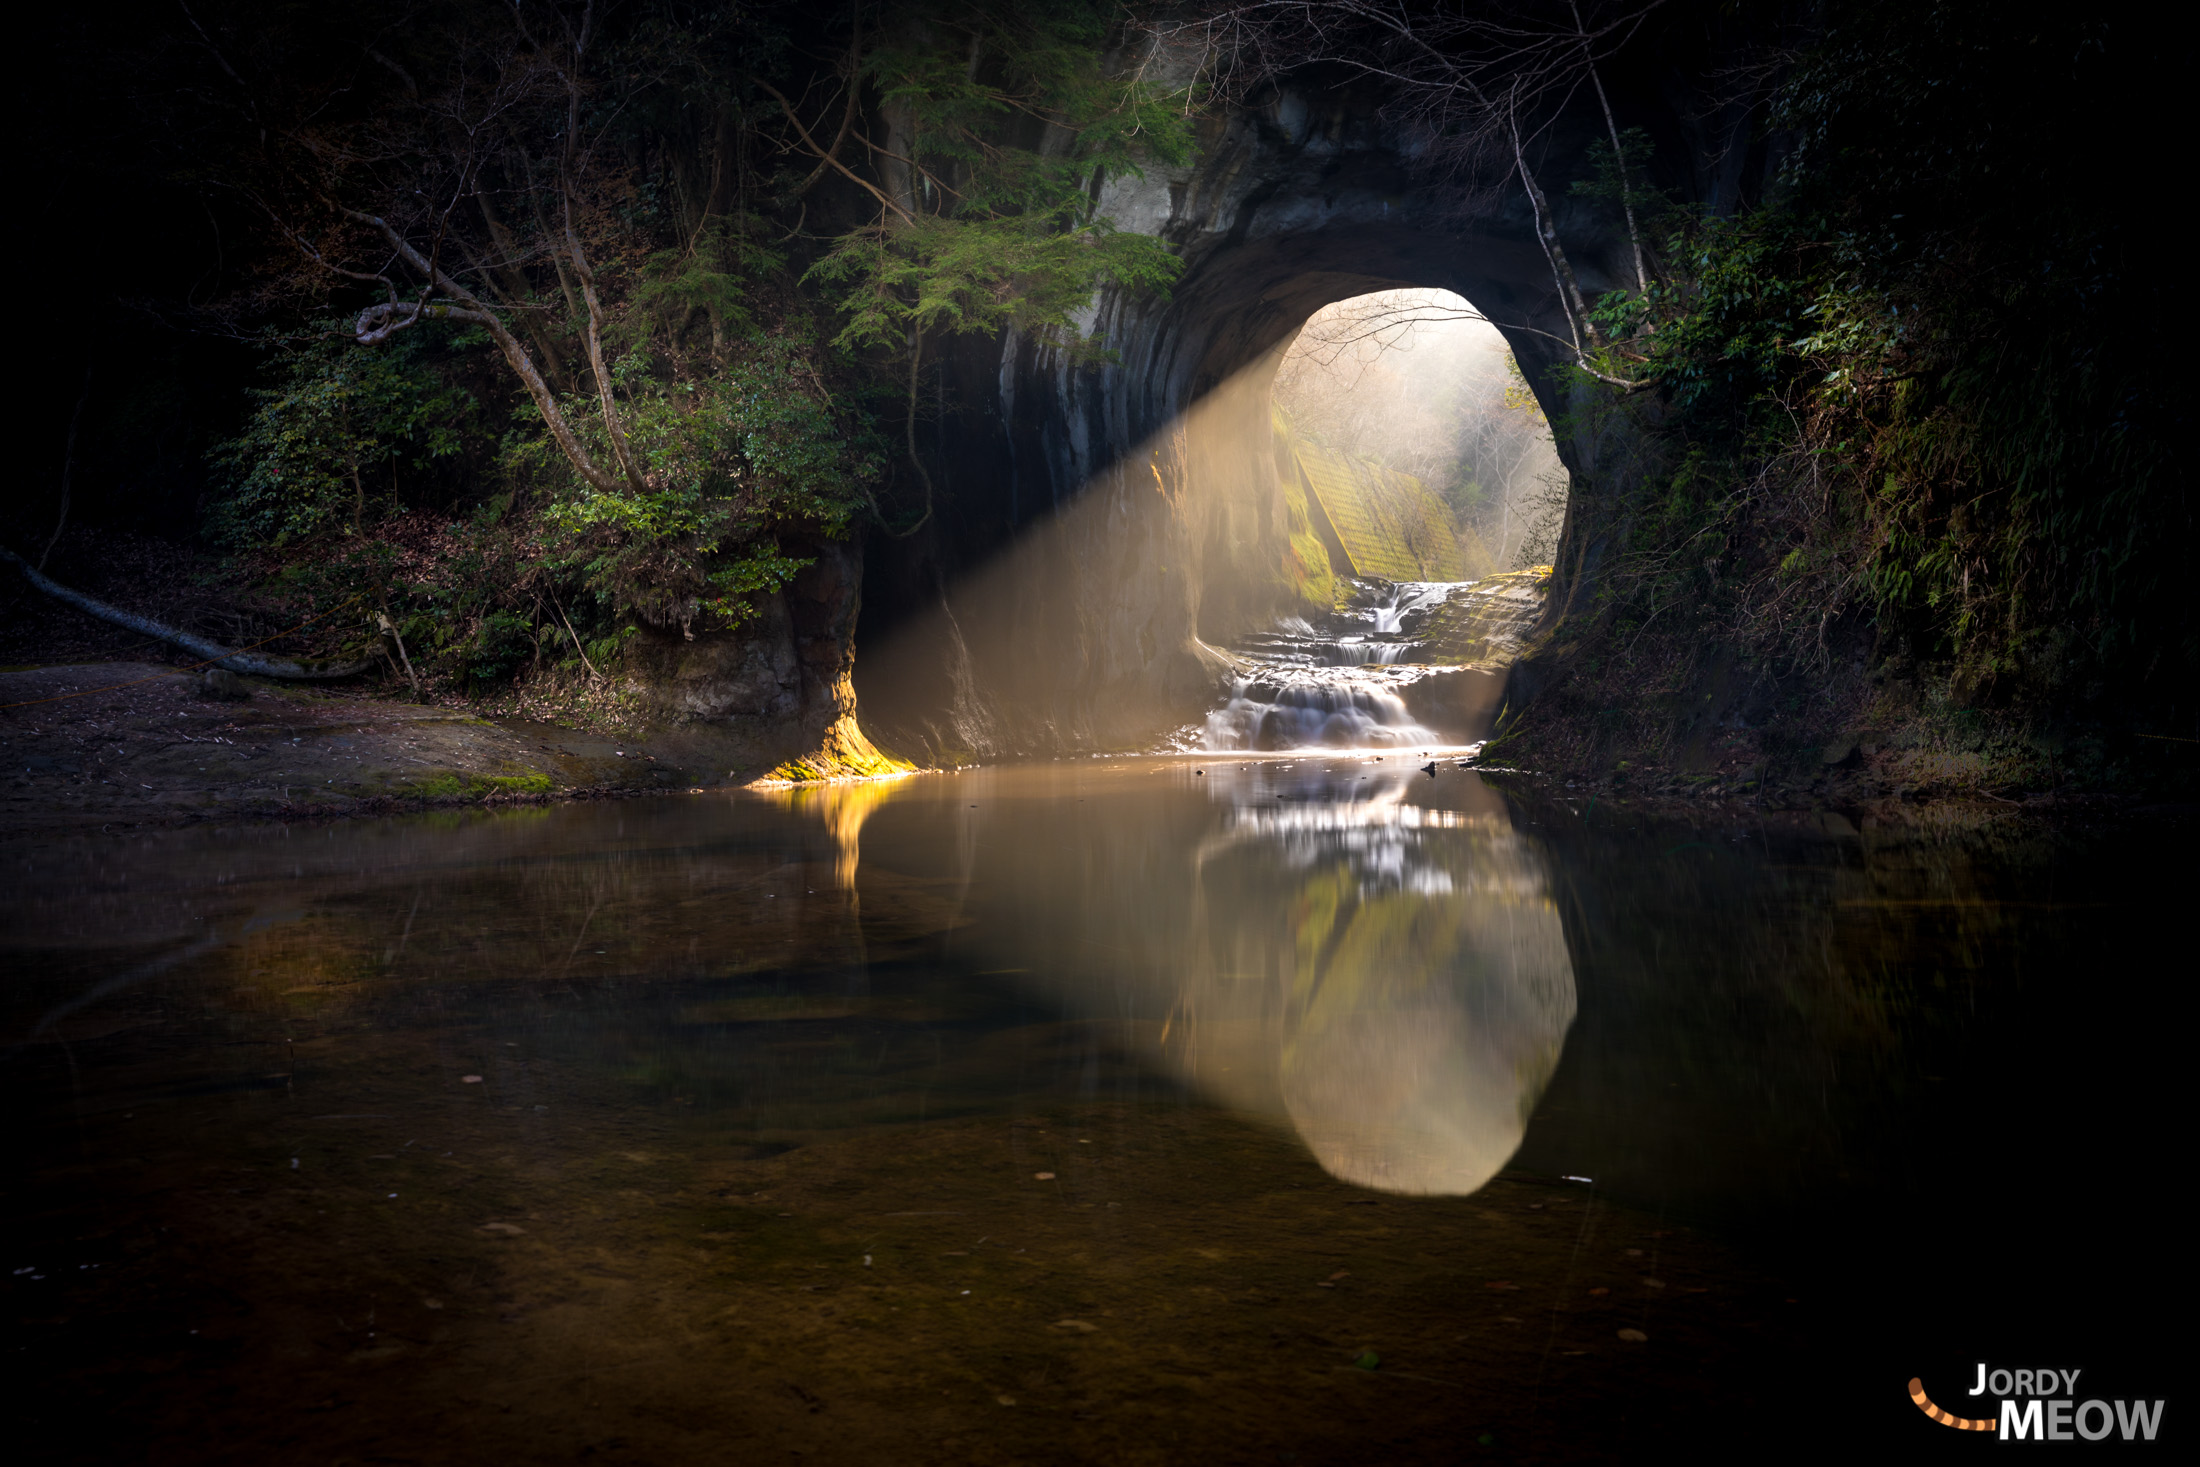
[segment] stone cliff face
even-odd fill
[[[1202,714],[1230,673],[1214,646],[1270,619],[1291,597],[1289,522],[1270,461],[1270,384],[1280,352],[1311,313],[1336,300],[1400,286],[1452,289],[1504,328],[1531,380],[1566,326],[1525,206],[1491,219],[1455,220],[1452,191],[1418,173],[1409,144],[1378,118],[1372,96],[1293,90],[1216,120],[1190,166],[1110,182],[1098,207],[1119,226],[1171,240],[1186,266],[1169,301],[1106,296],[1096,302],[1090,325],[1117,355],[1115,365],[1074,367],[1051,345],[1016,338],[955,363],[957,393],[989,408],[942,427],[934,446],[952,502],[933,536],[874,559],[859,681],[866,724],[908,754],[960,758],[1133,746]],[[1592,219],[1564,220],[1585,289],[1611,289],[1622,243]]]
[[[1549,599],[1560,617],[1595,579],[1611,517],[1580,514],[1605,487],[1634,472],[1647,441],[1639,413],[1562,398],[1551,373],[1569,328],[1518,188],[1496,212],[1461,218],[1455,188],[1417,168],[1412,141],[1381,119],[1377,94],[1307,86],[1211,119],[1193,162],[1109,182],[1097,206],[1117,227],[1169,239],[1186,266],[1167,301],[1103,293],[1088,324],[1115,356],[1111,365],[1075,365],[1050,344],[1021,338],[951,344],[921,444],[937,489],[936,514],[913,540],[873,539],[866,561],[835,551],[772,608],[760,626],[720,647],[662,646],[652,653],[664,711],[763,750],[845,729],[856,690],[864,724],[905,757],[952,761],[1143,746],[1210,707],[1232,671],[1216,646],[1270,620],[1294,595],[1289,513],[1270,462],[1270,385],[1279,354],[1309,315],[1330,302],[1393,287],[1443,288],[1465,297],[1502,330],[1553,422],[1574,495]],[[1566,195],[1598,118],[1547,133],[1538,165],[1583,290],[1592,296],[1626,283],[1627,242],[1614,220]],[[1687,108],[1673,105],[1674,135],[1716,175],[1696,178],[1698,194],[1731,183],[1735,139],[1697,139]]]
[[[778,595],[762,600],[757,621],[737,631],[697,635],[649,634],[628,654],[654,720],[668,730],[661,741],[706,777],[753,776],[805,755],[829,767],[820,772],[863,772],[878,756],[857,727],[854,683],[855,627],[861,604],[863,553],[859,545],[822,542],[799,551],[816,559]]]

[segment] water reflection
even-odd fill
[[[1207,909],[1227,927],[1232,969],[1202,968],[1186,974],[1186,1001],[1221,1005],[1250,997],[1231,977],[1244,957],[1273,942],[1278,974],[1289,974],[1274,1033],[1280,1094],[1294,1127],[1325,1168],[1342,1180],[1394,1192],[1453,1195],[1477,1190],[1511,1158],[1557,1061],[1576,1007],[1572,972],[1545,876],[1500,814],[1421,808],[1405,800],[1407,775],[1368,779],[1365,794],[1328,783],[1290,803],[1266,804],[1261,784],[1219,778],[1216,793],[1232,800],[1229,824],[1200,851],[1201,882],[1213,894]]]
[[[1511,1158],[1557,1061],[1575,1011],[1573,974],[1545,873],[1492,796],[1468,775],[1443,782],[1444,804],[1424,804],[1439,788],[1402,761],[1347,760],[1144,768],[1077,782],[1090,791],[1076,817],[1061,814],[1062,791],[1022,790],[1006,779],[948,816],[967,834],[986,822],[963,866],[980,918],[973,938],[1001,965],[1017,964],[1079,1014],[1120,1019],[1133,1042],[1208,1095],[1290,1126],[1331,1174],[1361,1186],[1405,1194],[1469,1194]],[[931,824],[919,808],[896,810],[913,832]],[[1134,781],[1164,786],[1143,792],[1101,787]],[[1205,801],[1185,802],[1184,785],[1205,788]],[[1052,805],[1027,809],[1026,798],[1045,793]],[[915,854],[896,843],[888,864]]]
[[[1790,1409],[1809,1380],[1830,1430],[1867,1400],[1918,1426],[1899,1381],[1977,1357],[2044,1359],[2081,1346],[2155,1396],[2131,1362],[2175,1312],[2176,1270],[2151,1196],[2184,1106],[2182,1037],[2146,984],[2187,935],[2188,843],[2138,832],[1967,839],[1758,817],[1678,831],[1547,798],[1514,819],[1469,772],[1410,773],[1418,758],[1079,761],[757,797],[719,795],[343,824],[213,828],[49,841],[0,853],[0,1088],[11,1108],[10,1297],[47,1439],[100,1420],[129,1434],[102,1458],[525,1457],[542,1441],[615,1442],[667,1463],[792,1431],[810,1460],[883,1461],[925,1430],[942,1460],[1323,1460],[1452,1461],[1462,1433],[1492,1431],[1524,1459],[1595,1460]],[[2007,1286],[1918,1289],[1921,1257]],[[1368,1194],[1472,1190],[1519,1145],[1516,1167],[1466,1201]],[[479,1380],[508,1411],[451,1408]],[[1537,1185],[1526,1174],[1595,1176],[1594,1189]]]
[[[763,797],[780,808],[819,819],[834,845],[834,886],[853,893],[860,862],[860,834],[866,819],[904,783],[903,777],[771,789]]]
[[[1242,764],[1133,760],[1031,767],[629,807],[312,828],[180,832],[148,841],[136,857],[91,840],[44,853],[42,876],[8,903],[16,942],[44,949],[16,1034],[31,1040],[76,1033],[79,1013],[127,994],[208,980],[228,1004],[291,1014],[294,1027],[380,1011],[412,1022],[419,984],[470,984],[481,1001],[553,1015],[589,995],[560,1042],[696,1100],[747,1109],[757,1135],[985,1109],[1032,1080],[987,1070],[988,1035],[1030,1024],[1033,1000],[1052,1004],[1100,1069],[1163,1072],[1230,1106],[1291,1130],[1336,1178],[1393,1193],[1462,1195],[1483,1185],[1515,1152],[1575,1015],[1574,978],[1543,865],[1471,774],[1428,780],[1406,758],[1344,757]]]

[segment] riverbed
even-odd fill
[[[1645,822],[1414,752],[1084,759],[815,788],[335,821],[64,835],[8,851],[4,963],[11,1133],[5,1285],[27,1437],[59,1460],[1195,1462],[1610,1461],[1727,1439],[1786,1457],[1942,1433],[1905,1395],[1914,1375],[1958,1415],[1975,1361],[2089,1368],[2102,1395],[2160,1392],[2160,1330],[2189,1292],[2169,1251],[2178,1091],[2156,989],[2176,985],[2177,835],[2156,829],[1939,836],[1815,815]]]

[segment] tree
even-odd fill
[[[244,311],[354,302],[345,335],[370,357],[444,322],[495,353],[524,399],[520,437],[505,457],[566,503],[553,519],[589,539],[596,581],[647,621],[688,631],[706,611],[739,621],[754,593],[774,591],[807,560],[783,551],[784,532],[844,535],[875,467],[860,420],[834,401],[798,312],[760,328],[746,304],[784,265],[725,181],[745,168],[739,100],[717,78],[734,42],[773,43],[733,8],[684,13],[649,3],[619,12],[616,29],[595,0],[504,6],[469,0],[431,7],[305,12],[247,2],[216,12],[185,11],[192,43],[167,65],[185,98],[163,119],[181,170],[207,189],[245,200],[279,244]],[[320,454],[320,474],[345,479],[371,450],[356,387],[373,369],[329,367],[321,399],[302,389],[269,404],[236,450]],[[636,159],[668,150],[645,116],[695,105],[719,123],[690,149],[709,162],[710,183],[678,199]],[[276,478],[303,464],[231,465],[259,501]],[[326,485],[294,502],[322,503]]]
[[[899,534],[911,533],[932,514],[932,485],[914,444],[917,393],[927,340],[1013,331],[1041,338],[1077,359],[1099,354],[1075,323],[1100,286],[1160,291],[1173,281],[1179,264],[1156,238],[1117,232],[1095,205],[1105,178],[1134,170],[1148,157],[1180,162],[1191,151],[1184,94],[1150,87],[1136,72],[1111,67],[1105,49],[1111,6],[1081,0],[1035,7],[1008,0],[950,0],[901,10],[891,28],[866,35],[858,26],[841,75],[840,124],[829,144],[803,120],[801,107],[767,82],[758,83],[781,107],[790,153],[817,160],[803,188],[832,170],[858,186],[871,206],[867,220],[840,235],[806,277],[829,290],[844,321],[836,345],[906,358],[906,453],[926,492],[924,512]],[[867,86],[877,97],[883,141],[855,126],[858,94]],[[851,143],[861,147],[876,182],[841,158]]]
[[[224,482],[212,516],[216,537],[233,545],[276,544],[312,535],[349,513],[349,532],[362,533],[370,482],[392,485],[401,467],[418,467],[456,453],[475,406],[468,394],[423,366],[417,333],[376,352],[358,352],[342,336],[340,323],[326,321],[324,333],[298,341],[277,341],[276,385],[252,390],[256,405],[242,433],[216,446],[213,458]]]

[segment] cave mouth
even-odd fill
[[[1455,745],[1482,738],[1502,696],[1503,672],[1542,615],[1544,579],[1531,568],[1557,534],[1567,487],[1530,387],[1537,337],[1520,337],[1520,366],[1506,345],[1520,306],[1499,281],[1442,269],[1435,242],[1388,233],[1262,241],[1203,271],[1158,308],[1108,317],[1115,361],[1066,369],[1037,342],[1011,343],[967,389],[997,396],[998,412],[955,423],[956,491],[930,549],[874,555],[866,575],[866,626],[851,682],[867,728],[903,757],[945,764],[1076,753],[1261,747]],[[1043,501],[1043,516],[1013,512]]]
[[[1502,334],[1461,296],[1442,289],[1394,288],[1344,297],[1315,311],[1254,377],[1267,388],[1259,427],[1271,440],[1276,500],[1288,521],[1287,606],[1261,620],[1202,630],[1227,649],[1237,674],[1195,736],[1208,751],[1447,746],[1482,736],[1490,678],[1460,678],[1467,667],[1487,673],[1509,662],[1540,613],[1546,563],[1563,523],[1567,482],[1547,423]]]
[[[1427,527],[1411,526],[1405,504],[1338,505],[1373,511],[1361,544],[1346,545],[1316,504],[1309,504],[1337,575],[1424,581],[1471,581],[1549,561],[1563,518],[1566,479],[1547,422],[1504,337],[1468,300],[1446,289],[1399,288],[1340,299],[1311,315],[1278,357],[1271,388],[1277,432],[1293,447],[1355,467],[1357,486],[1373,486],[1369,471],[1380,471],[1394,491],[1410,494],[1415,485],[1433,495]],[[1458,555],[1444,554],[1438,539],[1450,540]],[[1311,485],[1302,465],[1302,492]]]

